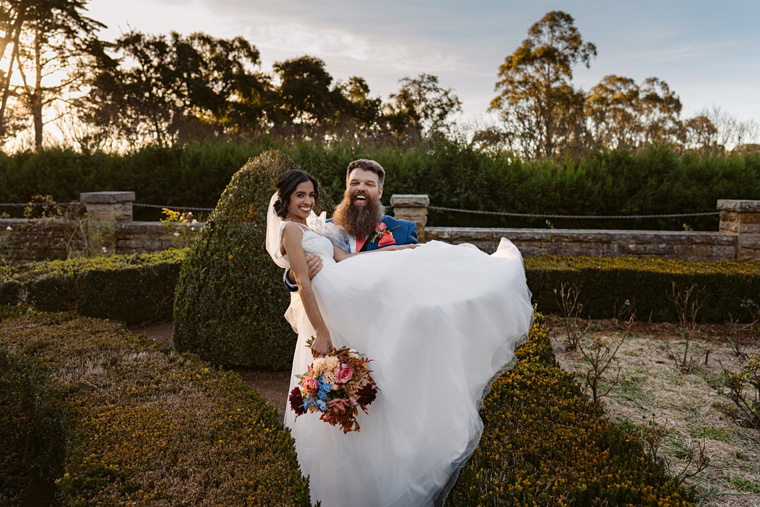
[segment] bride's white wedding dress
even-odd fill
[[[333,248],[328,239],[306,229],[302,239],[303,251],[320,255],[325,265],[311,283],[321,312],[336,347],[349,346],[367,355],[379,392],[367,415],[359,411],[360,431],[346,434],[309,413],[297,418],[288,406],[285,422],[292,432],[302,473],[310,477],[312,502],[321,501],[323,506],[422,506],[440,503],[479,441],[483,426],[478,411],[491,382],[514,363],[514,348],[527,336],[532,320],[532,307],[519,251],[510,243],[491,256],[475,248],[431,242],[414,249],[390,252],[381,250],[356,256],[336,264],[332,258]],[[314,359],[305,344],[314,333],[296,293],[287,317],[299,334],[293,362],[293,375],[303,373]],[[290,390],[298,385],[298,379],[292,376]]]

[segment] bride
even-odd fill
[[[493,380],[514,364],[514,348],[526,338],[532,321],[532,307],[519,251],[505,239],[496,254],[488,255],[475,248],[432,242],[419,246],[391,246],[371,252],[349,254],[334,246],[328,238],[313,231],[330,232],[311,212],[318,196],[316,179],[301,170],[290,170],[277,179],[278,192],[271,199],[268,214],[267,249],[280,267],[290,267],[299,285],[286,316],[298,334],[292,374],[303,374],[315,356],[345,345],[367,355],[379,392],[367,415],[360,411],[357,418],[362,430],[346,434],[310,412],[297,418],[289,409],[284,422],[293,435],[302,472],[310,477],[311,500],[326,506],[411,506],[441,504],[479,441],[483,426],[478,411]],[[305,254],[316,254],[323,258],[324,268],[310,281]],[[290,390],[298,385],[298,379],[292,376]],[[312,337],[316,337],[310,350],[305,343]]]

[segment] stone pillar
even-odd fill
[[[96,192],[80,193],[80,202],[86,207],[87,217],[86,228],[82,231],[85,236],[84,246],[87,255],[104,255],[117,253],[117,236],[119,223],[133,222],[133,203],[135,199],[135,193],[128,191],[107,191],[103,192]]]
[[[424,243],[425,228],[427,220],[427,210],[430,201],[428,195],[424,194],[397,194],[392,196],[390,202],[393,209],[395,218],[407,220],[414,222],[417,226],[418,239]]]
[[[737,247],[736,260],[760,260],[760,200],[717,200],[717,208],[720,212],[720,220],[719,231],[737,236]]]
[[[128,222],[133,220],[133,208],[132,204],[135,199],[135,193],[127,191],[108,191],[104,192],[89,192],[80,194],[80,201],[86,208],[88,218],[105,222]]]

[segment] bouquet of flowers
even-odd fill
[[[367,408],[376,397],[378,389],[367,366],[369,360],[350,348],[344,347],[315,359],[304,374],[298,375],[300,388],[296,387],[291,392],[289,398],[290,404],[297,417],[308,412],[321,412],[320,419],[332,425],[339,426],[345,434],[351,431],[359,431],[360,427],[356,420],[359,407],[367,414]]]

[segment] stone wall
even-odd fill
[[[509,238],[521,251],[526,256],[544,254],[576,256],[626,256],[643,258],[696,259],[708,261],[736,260],[736,236],[724,233],[714,232],[644,231],[630,230],[573,230],[549,229],[470,228],[427,227],[425,235],[426,241],[437,240],[453,243],[471,243],[490,253],[496,249],[501,237]]]
[[[716,207],[720,212],[720,226],[718,232],[566,229],[532,229],[433,227],[426,227],[427,208],[429,201],[427,196],[405,195],[392,197],[395,216],[417,221],[422,241],[437,240],[454,243],[471,243],[488,252],[493,252],[497,247],[502,236],[510,239],[525,256],[543,254],[578,256],[627,256],[644,258],[693,259],[709,261],[734,260],[760,260],[760,201],[734,200],[719,200]]]
[[[96,192],[80,194],[80,201],[86,208],[86,215],[78,219],[45,218],[41,219],[0,219],[0,257],[14,261],[61,259],[86,255],[128,254],[159,251],[174,247],[187,245],[203,224],[174,224],[168,226],[158,222],[136,222],[132,220],[132,204],[135,199],[135,192]]]
[[[127,254],[158,251],[189,244],[193,233],[189,231],[189,226],[176,225],[171,229],[158,222],[127,222],[117,223],[81,221],[58,219],[0,219],[0,256],[17,261],[61,259],[86,255]],[[200,230],[200,224],[194,228]]]
[[[454,243],[471,243],[488,252],[494,251],[503,236],[515,243],[524,255],[553,254],[558,255],[629,256],[643,258],[693,259],[710,261],[731,260],[760,260],[760,201],[719,200],[717,206],[720,213],[720,226],[718,232],[613,230],[426,227],[429,199],[427,195],[394,195],[391,199],[395,217],[415,221],[421,241],[437,240]],[[160,222],[132,222],[132,203],[135,197],[133,192],[99,192],[82,194],[81,201],[87,208],[87,218],[82,220],[40,219],[36,220],[0,219],[0,255],[15,260],[61,259],[88,253],[92,255],[108,253],[127,254],[156,251],[190,244],[195,234],[204,224],[174,224],[168,227]]]

